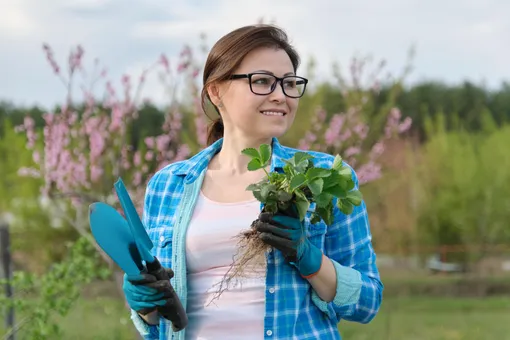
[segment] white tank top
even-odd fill
[[[186,236],[186,246],[188,297],[187,310],[189,322],[186,331],[186,339],[191,340],[213,340],[244,339],[248,340],[263,339],[264,335],[265,291],[265,266],[258,267],[261,272],[255,277],[244,279],[241,285],[237,285],[222,293],[220,297],[210,303],[218,287],[216,283],[220,282],[231,264],[236,250],[236,241],[233,237],[243,230],[249,229],[251,224],[257,217],[260,211],[260,204],[257,200],[235,203],[221,203],[212,201],[200,193]]]

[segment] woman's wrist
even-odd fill
[[[159,315],[157,310],[155,310],[145,315],[143,315],[139,313],[138,314],[147,324],[152,325],[158,325],[159,323]]]

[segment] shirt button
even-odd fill
[[[165,239],[165,237],[164,236],[160,236],[159,240],[161,241],[159,242],[163,242]]]
[[[275,291],[275,289],[271,287],[269,290],[269,291],[272,295]]]
[[[269,336],[273,335],[272,334],[272,331],[271,330],[267,330],[266,334]]]

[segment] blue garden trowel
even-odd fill
[[[149,253],[153,246],[152,242],[147,234],[125,187],[120,179],[115,185],[115,187],[128,221],[121,216],[114,208],[104,203],[100,202],[93,203],[90,207],[90,213],[89,218],[91,230],[94,237],[99,245],[120,268],[128,275],[140,275],[142,271],[148,272],[160,280],[169,280],[168,274],[156,258]],[[177,332],[185,328],[188,322],[187,316],[183,307],[175,291],[172,289],[171,293],[176,309],[170,313],[159,313],[165,318],[171,321],[173,330]],[[145,261],[145,267],[142,261]]]
[[[159,280],[170,280],[167,272],[161,265],[158,259],[152,255],[150,251],[154,246],[143,225],[126,188],[120,177],[114,185],[116,192],[124,212],[141,257],[145,262],[148,273],[153,275]],[[172,286],[170,286],[172,298],[176,307],[170,314],[163,313],[162,316],[171,321],[172,325],[174,331],[179,331],[183,329],[187,326],[188,320],[185,310]]]
[[[89,212],[89,222],[93,236],[98,244],[107,254],[127,275],[134,276],[139,275],[144,269],[140,254],[133,236],[126,221],[114,208],[107,204],[101,202],[97,202],[90,205]]]

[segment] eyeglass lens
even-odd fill
[[[273,75],[265,74],[253,74],[251,77],[251,88],[254,93],[262,95],[266,95],[272,92],[278,84],[276,84],[277,80]],[[283,80],[283,91],[287,96],[296,97],[300,97],[303,93],[305,89],[305,82],[302,78],[295,76],[286,76]]]

